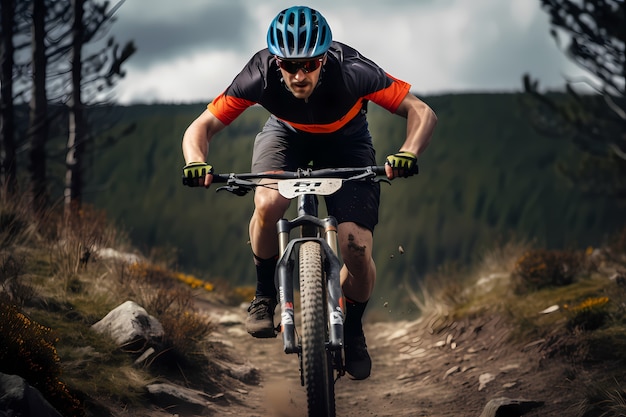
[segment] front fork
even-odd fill
[[[296,338],[294,314],[294,286],[295,268],[298,264],[299,247],[303,242],[312,241],[318,241],[322,249],[323,268],[326,278],[329,339],[326,347],[332,351],[340,351],[344,345],[343,328],[344,319],[343,298],[340,281],[340,274],[341,266],[338,256],[337,221],[332,217],[321,219],[314,216],[304,215],[290,221],[282,218],[278,223],[278,229],[279,247],[281,255],[276,267],[276,280],[278,285],[281,310],[281,324],[285,353],[301,353],[301,347],[298,343]],[[313,224],[324,231],[323,237],[306,237],[290,240],[289,234],[293,228]]]

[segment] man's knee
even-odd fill
[[[350,258],[357,262],[361,261],[365,262],[369,262],[372,254],[373,237],[371,231],[354,223],[343,223],[339,225],[341,253],[344,258]]]
[[[255,205],[255,215],[260,219],[274,222],[279,220],[284,214],[289,205],[289,201],[280,195],[277,190],[272,190],[259,187],[255,193],[254,203]]]

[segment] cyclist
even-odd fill
[[[417,158],[427,147],[437,120],[433,111],[422,101],[409,92],[410,85],[389,75],[373,62],[349,46],[333,40],[330,27],[321,13],[308,7],[296,6],[281,11],[271,22],[267,35],[267,48],[256,53],[232,82],[185,131],[182,142],[185,164],[183,171],[192,186],[210,186],[212,167],[206,163],[210,140],[251,105],[260,104],[271,114],[254,143],[251,172],[304,169],[312,160],[315,168],[376,166],[375,154],[366,119],[366,105],[371,101],[394,113],[407,119],[406,137],[396,153],[386,157],[386,174],[389,179],[414,175],[417,170]],[[371,373],[371,364],[362,327],[362,317],[374,287],[376,272],[372,254],[374,228],[378,221],[380,190],[378,185],[362,182],[349,182],[336,193],[326,198],[327,211],[337,218],[341,256],[344,263],[341,273],[342,288],[347,302],[344,329],[346,370],[353,379],[366,379]],[[275,190],[258,186],[254,198],[255,209],[249,225],[250,241],[257,273],[256,294],[250,305],[246,322],[247,331],[254,337],[276,337],[273,317],[277,301],[274,274],[278,258],[276,223],[284,214],[290,203]]]

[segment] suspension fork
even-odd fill
[[[278,284],[281,310],[281,323],[285,353],[299,353],[300,349],[295,336],[294,303],[294,286],[295,268],[298,263],[299,246],[304,242],[314,240],[320,243],[322,250],[323,265],[326,279],[327,295],[327,304],[329,324],[329,350],[339,350],[343,345],[343,324],[344,320],[343,305],[343,298],[340,281],[340,274],[341,266],[338,256],[338,243],[337,222],[335,218],[331,216],[320,220],[317,216],[317,199],[315,195],[305,195],[298,198],[298,217],[290,221],[285,219],[279,220],[277,224],[280,256],[277,266],[275,278]],[[290,231],[300,226],[302,238],[290,240]],[[323,237],[318,237],[319,231],[323,231]]]

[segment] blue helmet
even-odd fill
[[[305,6],[294,6],[280,12],[271,23],[267,35],[267,41],[269,52],[281,58],[290,58],[295,59],[316,57],[324,54],[329,48],[332,41],[332,32],[324,17],[317,11]]]

